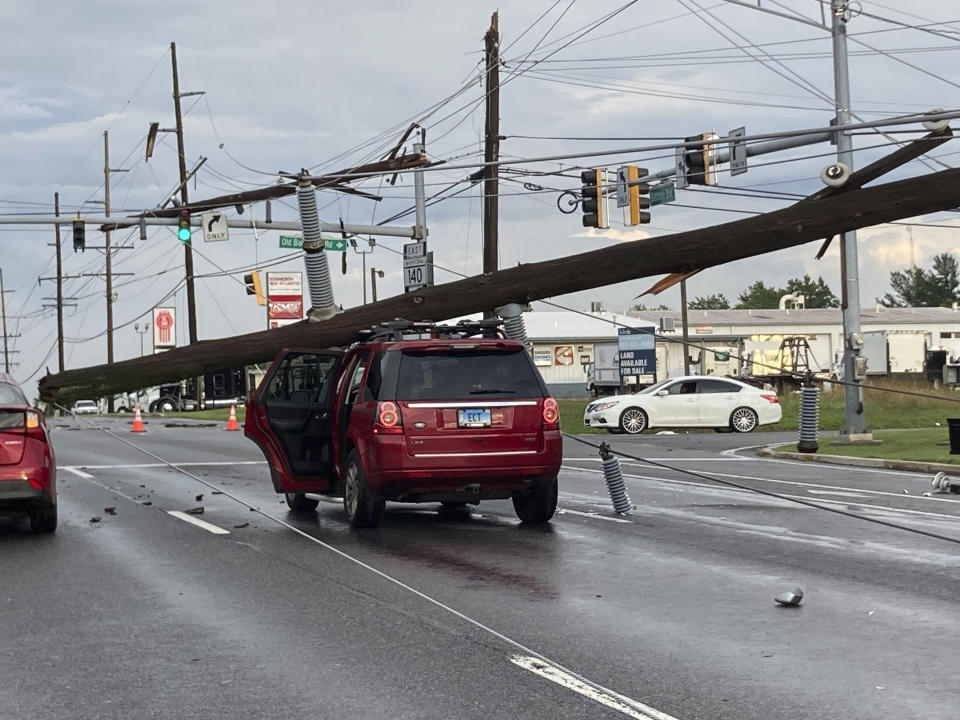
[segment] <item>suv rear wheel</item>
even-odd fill
[[[290,509],[294,511],[305,512],[310,512],[315,511],[319,504],[319,500],[314,498],[308,498],[305,493],[285,493],[286,501]]]
[[[377,527],[382,517],[386,502],[375,492],[367,484],[357,450],[353,449],[349,454],[344,471],[344,507],[351,527],[355,528],[370,527]]]
[[[29,515],[31,532],[35,534],[48,533],[52,533],[56,530],[58,517],[56,505],[44,505],[36,506],[31,509]]]
[[[528,492],[521,494],[515,494],[512,499],[515,511],[522,523],[531,524],[538,524],[548,522],[555,514],[558,498],[558,482],[556,476],[550,480],[538,483]]]

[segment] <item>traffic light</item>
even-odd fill
[[[649,176],[649,170],[635,166],[627,166],[627,176],[629,204],[629,225],[633,226],[639,224],[648,223],[652,220],[650,213],[641,211],[650,208],[650,200],[649,196],[650,186],[648,182],[639,182],[639,178]]]
[[[710,185],[714,184],[710,168],[711,144],[704,142],[700,145],[695,147],[687,147],[684,152],[684,157],[687,170],[686,177],[689,184]],[[711,132],[693,136],[685,137],[685,142],[707,141],[712,138]]]
[[[178,238],[182,243],[191,244],[192,229],[191,231],[191,217],[189,209],[181,209],[179,213],[179,221]]]
[[[581,192],[581,209],[583,213],[582,223],[584,227],[606,228],[604,213],[604,182],[605,170],[599,168],[581,172],[582,187]]]
[[[265,298],[262,291],[262,287],[260,278],[260,274],[258,270],[254,270],[254,271],[244,276],[244,281],[246,285],[246,293],[249,295],[256,295],[257,302],[260,306],[266,304]]]
[[[75,252],[78,250],[85,251],[85,221],[81,219],[75,219],[72,221],[73,237],[73,248]]]

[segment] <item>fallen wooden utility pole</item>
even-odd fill
[[[709,267],[818,240],[846,231],[960,206],[960,168],[797,203],[779,211],[711,227],[617,245],[572,256],[530,264],[428,288],[349,310],[321,323],[303,322],[272,330],[217,340],[203,341],[162,354],[47,375],[39,383],[41,398],[63,404],[78,398],[132,390],[234,366],[270,360],[283,347],[320,347],[350,343],[359,329],[396,318],[439,321],[500,306],[510,302],[526,302],[645,277]]]

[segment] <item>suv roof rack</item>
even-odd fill
[[[477,320],[462,320],[454,325],[411,321],[400,318],[383,323],[358,331],[357,342],[394,341],[409,339],[465,338],[494,330],[499,338],[503,336],[502,326],[503,322],[500,318]]]

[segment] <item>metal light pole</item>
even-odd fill
[[[371,286],[372,302],[377,302],[376,277],[384,277],[384,271],[375,269],[376,268],[370,267]]]
[[[143,344],[143,336],[150,330],[150,326],[145,322],[142,327],[139,323],[135,323],[134,328],[140,337],[140,355],[142,358],[144,353]]]
[[[842,303],[844,341],[843,370],[844,374],[845,414],[844,434],[848,440],[867,440],[862,402],[863,390],[855,372],[861,343],[860,328],[860,298],[857,238],[855,230],[843,233],[840,243],[842,283]],[[850,95],[847,47],[848,0],[831,0],[832,32],[835,90],[836,122],[840,125],[850,123]],[[852,138],[848,131],[838,131],[836,135],[838,160],[848,166],[850,170],[854,170]]]

